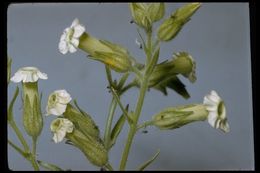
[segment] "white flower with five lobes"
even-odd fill
[[[85,27],[81,24],[80,24],[78,19],[76,17],[72,23],[70,27],[66,28],[61,36],[59,44],[59,50],[62,54],[66,54],[69,51],[71,53],[77,52],[76,51],[79,44],[79,39],[81,36],[85,31]]]
[[[20,68],[14,75],[10,80],[15,83],[18,83],[22,81],[23,83],[32,82],[37,82],[39,78],[40,79],[48,79],[47,74],[41,72],[38,68],[34,67],[22,67],[24,68]]]
[[[230,130],[229,123],[228,125],[226,114],[226,109],[223,101],[219,96],[216,91],[212,90],[209,94],[204,97],[204,102],[203,102],[206,107],[207,111],[209,112],[208,117],[208,121],[211,126],[217,129],[219,129],[223,131],[224,132],[229,132]]]
[[[47,114],[45,115],[51,115],[49,114],[57,115],[57,116],[61,115],[66,111],[67,105],[71,100],[72,99],[69,93],[65,90],[57,90],[50,94],[50,95],[48,99],[48,103],[46,109]]]
[[[55,143],[61,142],[63,140],[67,133],[72,133],[73,131],[73,127],[74,129],[73,123],[69,120],[65,118],[58,118],[54,120],[53,120],[51,124],[50,128],[53,133],[53,139]]]

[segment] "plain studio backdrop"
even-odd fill
[[[148,120],[156,113],[166,107],[187,104],[203,102],[203,97],[214,88],[225,102],[229,124],[231,131],[226,134],[211,127],[207,122],[196,122],[175,130],[161,131],[153,127],[147,127],[148,133],[138,133],[134,139],[127,165],[127,169],[135,169],[142,163],[152,157],[155,152],[160,148],[160,155],[147,170],[254,170],[254,157],[252,107],[250,42],[249,3],[203,3],[201,7],[173,41],[161,44],[161,51],[160,62],[170,58],[174,52],[187,51],[193,56],[197,64],[197,81],[192,85],[186,78],[180,77],[192,97],[187,101],[170,89],[167,97],[155,90],[150,90],[146,95],[140,122]],[[8,9],[8,54],[13,60],[12,75],[20,68],[26,66],[34,66],[48,74],[48,80],[39,80],[39,90],[43,92],[42,109],[44,114],[49,94],[58,89],[66,89],[82,108],[90,114],[98,125],[103,137],[111,96],[106,88],[108,83],[106,79],[104,67],[102,63],[88,59],[83,51],[79,50],[75,53],[63,55],[58,51],[58,43],[63,30],[71,25],[72,21],[76,18],[86,27],[86,31],[97,38],[104,39],[123,45],[141,62],[145,59],[142,50],[135,44],[135,40],[138,36],[135,24],[131,24],[131,14],[127,3],[55,3],[51,4],[45,3],[27,3],[23,4],[11,4]],[[64,169],[81,170],[98,170],[99,168],[92,166],[79,150],[63,142],[56,144],[52,141],[52,134],[49,128],[51,121],[56,117],[52,115],[48,117],[44,116],[44,127],[38,142],[38,159],[46,162],[55,164]],[[127,124],[120,135],[116,144],[110,153],[109,159],[114,168],[118,168],[128,131]],[[8,161],[10,169],[17,170],[32,170],[30,163],[24,159],[12,148],[8,146]],[[135,87],[122,96],[122,102],[130,105],[130,110],[134,109],[138,94],[138,90]],[[14,116],[20,129],[24,130],[21,119],[22,111],[21,97],[19,95],[14,108]],[[169,14],[185,3],[166,3],[166,18]],[[8,102],[12,97],[16,86],[21,84],[10,83],[8,90]],[[11,128],[8,128],[8,138],[16,144],[20,144]],[[115,119],[122,113],[118,107]],[[118,78],[120,76],[113,72],[113,76]],[[155,31],[160,22],[156,22]],[[25,137],[31,142],[30,137]]]

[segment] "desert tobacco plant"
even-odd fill
[[[196,63],[194,58],[187,52],[175,52],[169,60],[160,62],[160,46],[162,42],[167,43],[173,40],[192,16],[200,7],[202,3],[190,3],[183,6],[178,9],[169,16],[165,16],[165,7],[164,3],[130,3],[129,5],[132,18],[132,23],[136,24],[139,38],[135,42],[144,52],[146,59],[142,62],[121,45],[105,40],[99,39],[88,33],[84,25],[80,23],[79,19],[75,19],[69,27],[65,29],[60,38],[58,49],[62,54],[75,53],[78,49],[84,52],[88,59],[99,61],[105,65],[106,75],[108,82],[108,87],[111,94],[111,101],[108,113],[104,134],[101,134],[98,126],[95,122],[95,116],[88,113],[79,106],[76,100],[69,92],[64,89],[58,89],[49,94],[47,103],[45,116],[56,116],[49,126],[53,135],[52,139],[55,145],[61,142],[65,142],[77,148],[85,155],[87,160],[92,164],[103,170],[126,170],[129,152],[130,154],[132,144],[138,131],[148,126],[153,126],[161,130],[172,130],[199,121],[207,121],[214,128],[222,130],[224,132],[229,132],[229,126],[227,121],[225,104],[217,92],[213,90],[205,96],[201,103],[182,105],[169,107],[157,112],[150,116],[147,121],[140,123],[139,119],[142,114],[142,110],[147,91],[151,89],[155,89],[167,96],[168,93],[167,88],[171,89],[187,100],[190,96],[179,76],[182,75],[192,83],[196,82]],[[18,86],[13,98],[10,103],[8,110],[8,123],[15,132],[23,147],[22,149],[8,139],[8,143],[12,147],[31,163],[35,171],[41,167],[50,170],[58,171],[64,170],[53,164],[47,163],[37,159],[36,150],[37,140],[40,136],[44,124],[41,111],[41,96],[38,90],[38,79],[47,79],[47,74],[43,73],[36,67],[26,67],[20,68],[11,78],[11,66],[12,60],[8,57],[8,82],[21,83],[22,87],[23,113],[23,124],[25,131],[32,139],[31,149],[22,133],[18,128],[14,119],[12,110],[16,99],[19,94],[19,88]],[[109,152],[116,142],[124,125],[128,126],[128,134],[119,164],[119,168],[114,167],[109,160]],[[130,110],[129,105],[125,105],[121,102],[120,98],[125,92],[134,87],[138,88],[139,95],[133,110]],[[155,160],[159,153],[159,150],[153,157],[141,165],[136,169],[143,170]],[[121,110],[122,114],[118,120],[114,121],[115,111],[118,106]],[[115,80],[112,75],[111,70],[121,74],[120,80]],[[161,21],[162,21],[158,28],[154,28],[154,23]],[[129,75],[134,76],[131,81],[127,83]]]

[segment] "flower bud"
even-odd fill
[[[185,23],[189,21],[191,16],[198,10],[201,4],[202,3],[190,3],[176,10],[170,17],[171,18],[166,19],[160,26],[157,33],[158,38],[162,41],[169,41],[173,39],[179,32],[181,30]]]
[[[165,12],[165,8],[164,3],[131,3],[129,4],[130,8],[132,17],[136,24],[142,27],[147,30],[148,30],[151,28],[152,24],[153,23],[163,18]]]
[[[190,20],[190,17],[200,8],[201,4],[202,3],[190,3],[188,4],[187,4],[176,10],[172,15],[173,18],[177,18],[175,19],[181,21],[184,23],[185,23]]]
[[[164,129],[162,130],[169,129],[173,129],[178,128],[190,123],[197,121],[202,121],[206,120],[208,116],[208,112],[203,104],[193,104],[191,105],[181,106],[169,108],[164,109],[164,110],[157,114],[153,116],[152,120],[153,124],[154,125],[160,129]]]
[[[136,24],[142,27],[147,30],[148,29],[151,27],[151,21],[148,15],[147,8],[148,10],[148,5],[145,3],[130,3],[129,5],[132,17]]]
[[[41,112],[41,106],[38,91],[38,82],[37,82],[39,78],[43,79],[47,79],[47,75],[45,73],[41,73],[37,68],[33,67],[26,67],[19,69],[15,74],[10,80],[17,83],[17,82],[24,81],[22,82],[23,92],[23,124],[25,129],[28,134],[34,138],[36,138],[40,135],[43,125],[43,120]]]

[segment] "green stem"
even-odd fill
[[[35,138],[36,137],[32,137],[32,150],[31,163],[34,168],[34,170],[39,171],[39,166],[36,160],[36,151],[37,141],[37,137]]]
[[[35,171],[39,171],[39,167],[36,161],[34,156],[32,156],[31,159],[31,163]]]
[[[137,131],[138,130],[142,128],[144,128],[148,126],[153,125],[153,121],[151,120],[152,121],[147,121],[137,127]]]
[[[9,140],[8,139],[8,144],[12,147],[20,154],[25,158],[28,159],[25,152],[20,148],[12,142]]]
[[[32,153],[35,157],[36,153],[36,150],[37,138],[32,137],[34,138],[32,138],[33,144]]]
[[[141,86],[139,95],[135,111],[133,118],[133,122],[130,126],[130,130],[129,131],[127,140],[125,146],[122,156],[120,164],[120,170],[125,170],[126,165],[129,153],[133,140],[135,134],[137,130],[137,126],[139,118],[141,114],[143,104],[146,92],[148,88],[149,75],[150,74],[146,75],[146,72],[148,68],[148,64],[150,63],[152,52],[152,29],[146,32],[147,36],[147,51],[145,52],[146,54],[146,61],[145,72],[141,79]]]
[[[119,95],[121,95],[129,89],[135,86],[136,86],[136,82],[132,82],[126,85],[126,86],[121,89]]]
[[[113,87],[111,89],[113,96],[116,100],[120,107],[123,113],[127,119],[129,124],[133,123],[132,122],[131,116],[130,118],[122,103],[121,102],[119,97]]]
[[[104,140],[104,144],[107,150],[108,148],[109,150],[110,138],[111,128],[114,114],[116,109],[117,103],[116,99],[113,97],[111,102],[110,104],[108,117],[106,123],[105,131]]]
[[[30,153],[30,149],[22,134],[16,124],[13,120],[10,120],[9,123],[11,127],[12,127],[18,138],[22,144],[25,150],[25,153]],[[35,157],[33,156],[31,156],[30,159],[29,159],[34,169],[35,170],[39,170],[39,167],[35,160]]]
[[[25,152],[29,152],[30,150],[30,149],[22,134],[16,124],[13,120],[10,120],[9,123],[10,125],[13,129],[18,138],[22,144],[24,148]]]
[[[124,170],[125,168],[129,153],[132,142],[136,131],[138,121],[142,108],[145,96],[145,95],[147,88],[148,85],[146,84],[148,83],[147,80],[144,80],[141,87],[137,104],[136,108],[135,115],[133,118],[133,124],[131,124],[130,129],[124,151],[123,152],[123,153],[120,165],[120,170]]]

